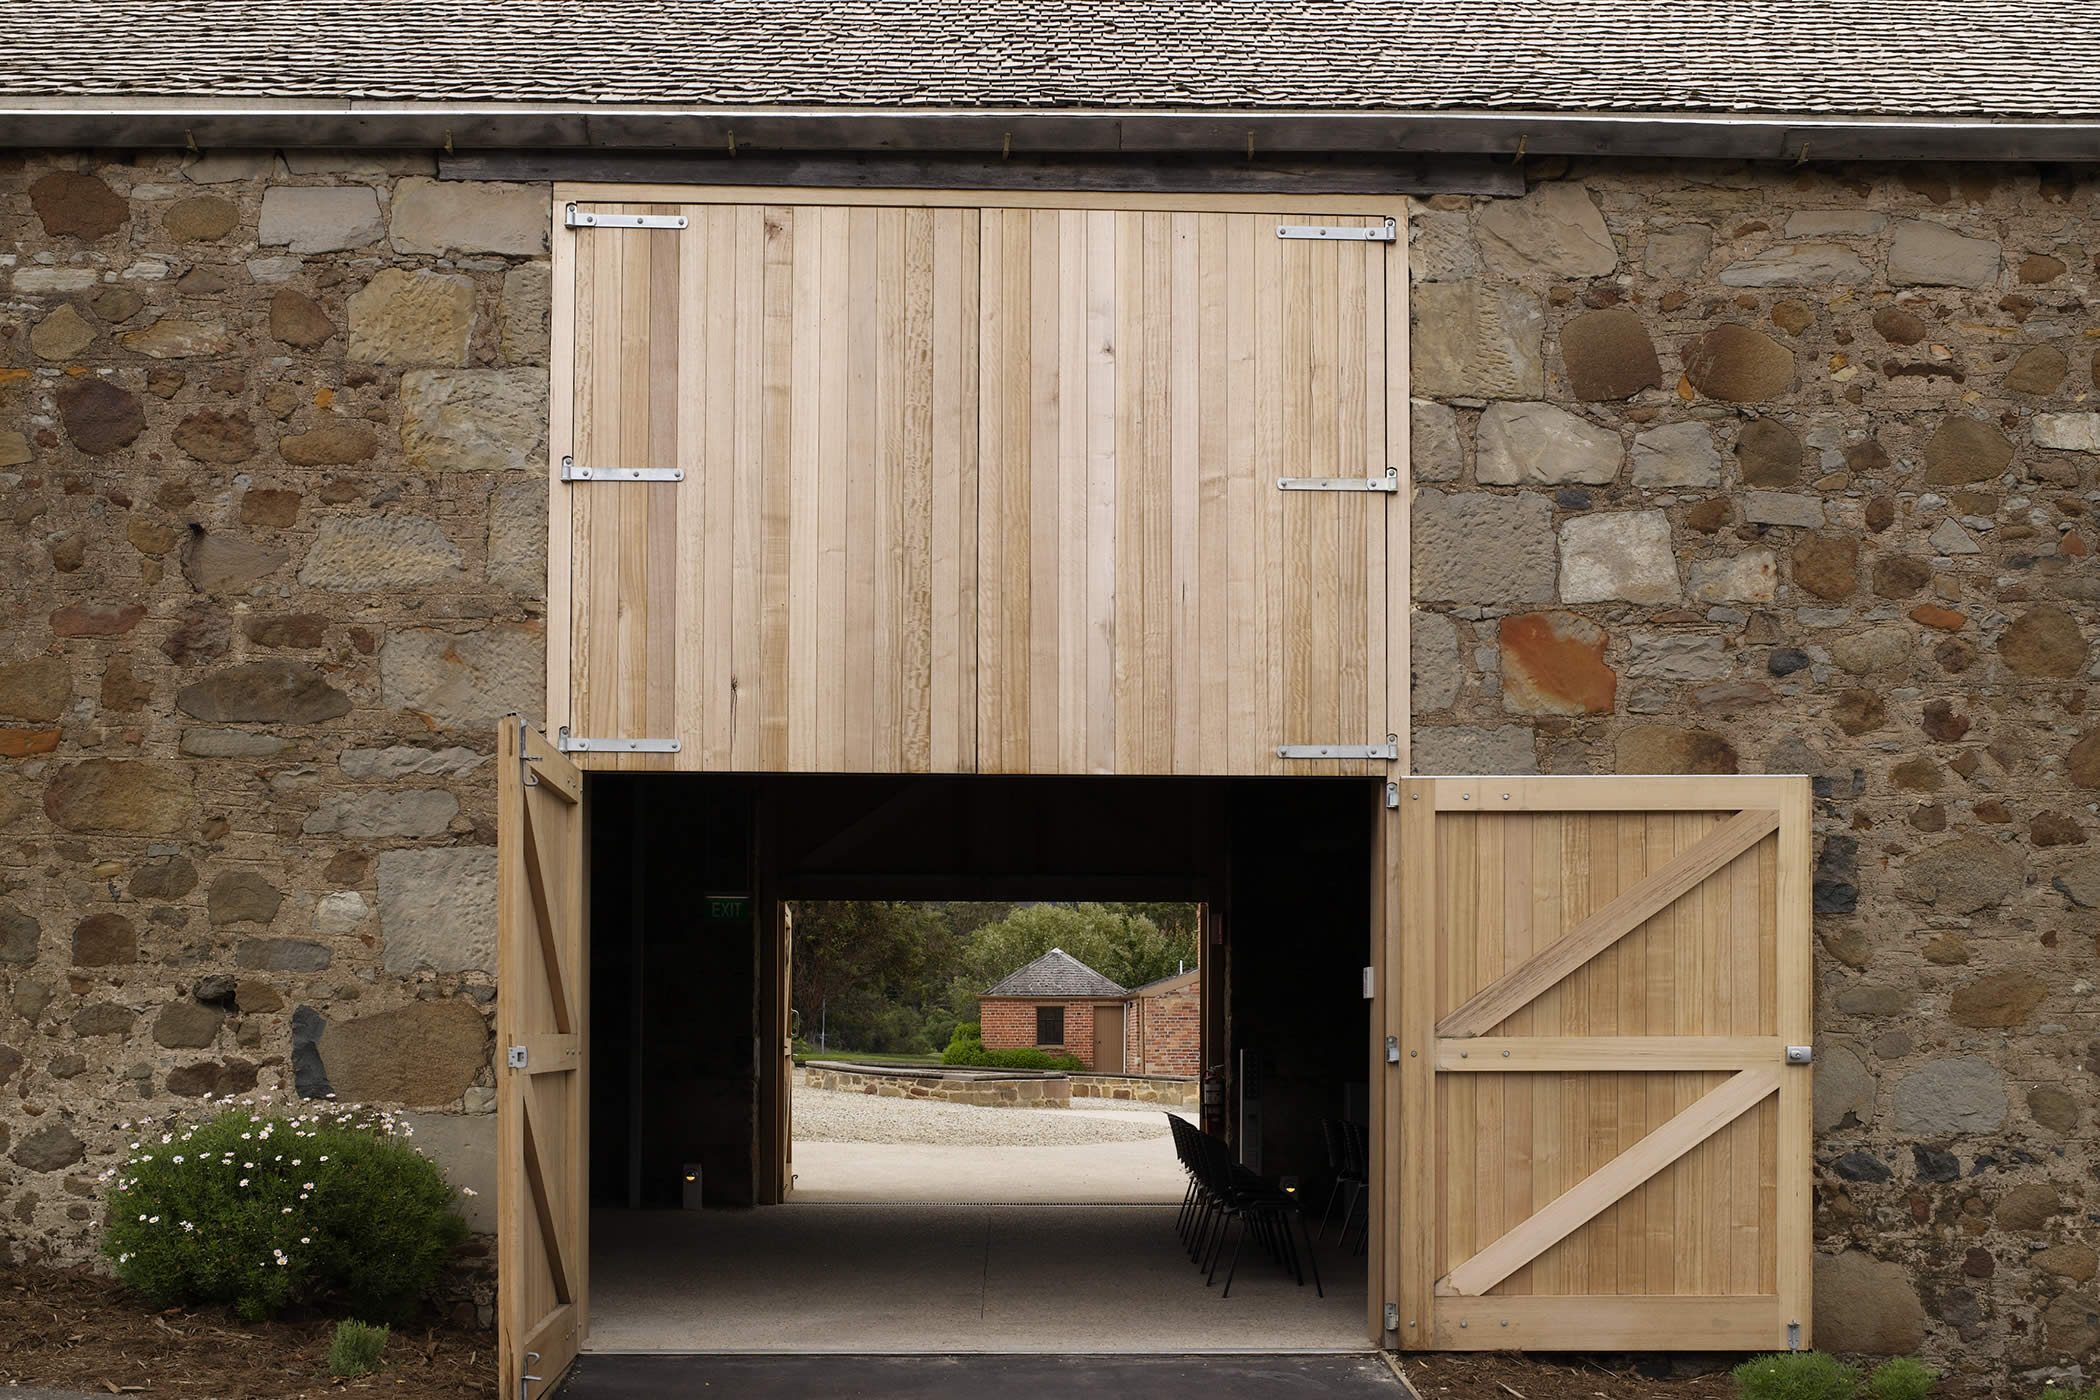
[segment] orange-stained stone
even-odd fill
[[[1952,632],[1960,630],[1968,620],[1966,614],[1958,611],[1927,604],[1913,609],[1909,615],[1912,620],[1924,625]]]
[[[2088,552],[2088,546],[2084,538],[2075,531],[2065,533],[2059,544],[2060,552],[2065,555],[2083,558]]]
[[[1562,611],[1506,617],[1499,626],[1504,706],[1515,713],[1569,715],[1612,712],[1616,692],[1616,673],[1602,660],[1607,638],[1604,630],[1585,619]]]
[[[0,729],[0,757],[20,758],[54,751],[58,745],[61,733],[59,729],[9,729]]]

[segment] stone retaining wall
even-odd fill
[[[1099,1075],[1073,1075],[1071,1079],[1071,1095],[1074,1099],[1099,1098],[1159,1104],[1163,1106],[1195,1108],[1200,1102],[1200,1082],[1190,1079],[1158,1077]]]
[[[1073,1092],[1072,1082],[1061,1075],[1036,1078],[960,1078],[931,1073],[918,1074],[909,1071],[861,1073],[807,1066],[801,1079],[805,1087],[886,1097],[935,1100],[989,1107],[1068,1108]]]

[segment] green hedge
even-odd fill
[[[981,1040],[959,1040],[952,1041],[942,1055],[942,1064],[953,1066],[1080,1072],[1085,1068],[1077,1057],[1064,1054],[1054,1055],[1037,1048],[986,1049]]]

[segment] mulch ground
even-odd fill
[[[335,1317],[292,1315],[264,1324],[244,1323],[222,1308],[154,1310],[110,1280],[82,1271],[0,1265],[0,1395],[8,1384],[109,1394],[180,1397],[184,1400],[312,1400],[335,1395],[384,1395],[402,1400],[491,1400],[496,1390],[492,1333],[439,1322],[396,1328],[377,1373],[354,1379],[335,1379],[324,1373]]]
[[[1650,1357],[1638,1365],[1627,1358],[1579,1356],[1524,1356],[1491,1354],[1444,1353],[1401,1357],[1401,1370],[1424,1400],[1596,1400],[1731,1400],[1736,1393],[1727,1371],[1739,1358]],[[1936,1400],[1980,1400],[2000,1394],[1985,1381],[1951,1376],[1943,1378],[1933,1393]]]

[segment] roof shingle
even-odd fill
[[[1127,990],[1057,947],[1010,974],[981,995],[990,997],[1123,997]]]
[[[2038,119],[2100,114],[2100,25],[2078,0],[1638,0],[780,0],[303,0],[272,7],[241,0],[13,0],[0,41],[0,90],[17,99],[60,98],[673,105],[683,107],[1111,110],[1656,112]]]

